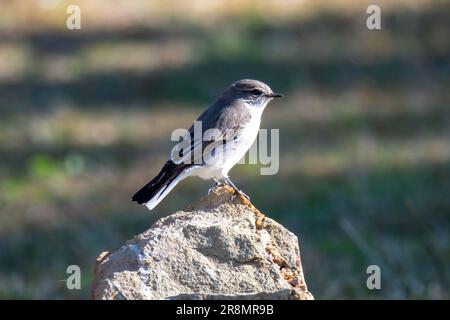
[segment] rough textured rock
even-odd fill
[[[92,298],[97,299],[314,299],[307,289],[302,270],[297,237],[277,222],[265,216],[243,197],[233,197],[230,188],[220,187],[184,210],[159,220],[150,229],[128,241],[118,251],[100,253],[95,268],[95,277],[92,288]]]

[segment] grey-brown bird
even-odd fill
[[[145,204],[150,211],[158,205],[179,182],[189,176],[197,176],[203,179],[213,179],[217,184],[222,183],[227,184],[234,188],[237,193],[247,196],[235,186],[228,176],[230,170],[245,154],[257,138],[262,114],[268,103],[274,98],[283,96],[273,92],[270,87],[261,81],[245,79],[235,82],[211,105],[198,117],[197,123],[201,123],[202,129],[205,134],[195,135],[195,128],[193,124],[188,132],[174,148],[169,158],[157,176],[149,182],[133,195],[132,200],[140,204]],[[205,138],[206,132],[211,132],[209,136]]]

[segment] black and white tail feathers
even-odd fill
[[[144,186],[137,192],[133,195],[132,200],[140,204],[145,204],[150,211],[159,204],[163,199],[177,184],[180,181],[187,177],[189,172],[197,166],[182,164],[178,165],[169,160],[165,164],[157,176]]]

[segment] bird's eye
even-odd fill
[[[258,95],[262,94],[261,93],[261,91],[257,89],[255,89],[251,91],[252,94],[257,96]]]

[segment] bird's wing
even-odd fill
[[[198,119],[202,124],[202,132],[198,132],[195,136],[194,125],[192,125],[188,132],[178,144],[173,149],[171,155],[171,160],[179,164],[183,163],[188,164],[203,164],[205,153],[214,153],[214,150],[224,149],[228,150],[235,147],[235,143],[233,143],[238,136],[240,131],[247,123],[251,118],[250,112],[244,104],[238,101],[233,102],[225,101],[221,98],[214,104],[202,113]]]

